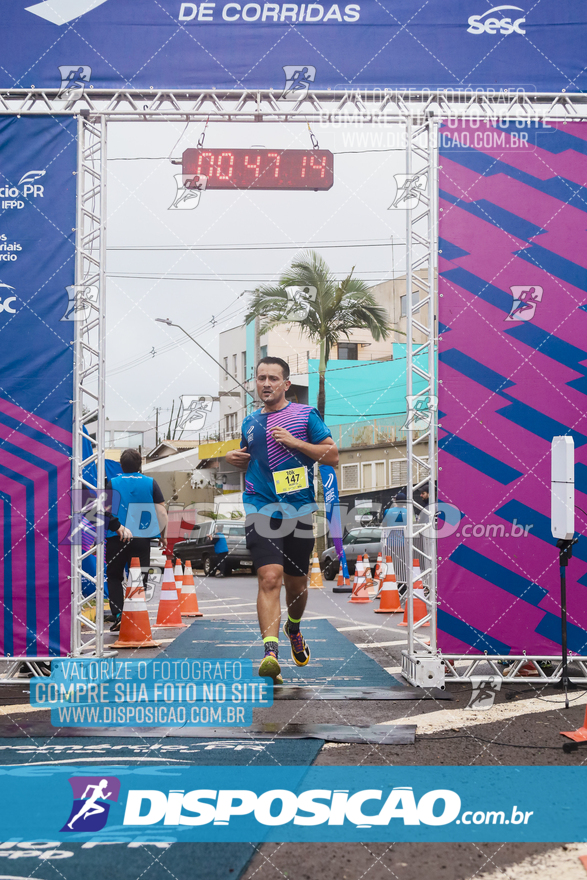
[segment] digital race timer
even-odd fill
[[[333,154],[329,151],[319,150],[239,149],[202,149],[185,150],[182,157],[182,168],[185,188],[201,189],[198,178],[204,175],[207,179],[205,189],[249,189],[329,190],[333,184]]]

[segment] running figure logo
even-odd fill
[[[432,415],[438,408],[438,399],[435,395],[424,394],[422,395],[406,395],[407,411],[406,420],[401,429],[411,431],[423,431],[428,429],[431,425]]]
[[[191,210],[196,208],[199,204],[202,192],[206,190],[207,177],[203,175],[196,175],[190,178],[181,174],[175,174],[174,178],[176,186],[176,192],[173,201],[167,210]]]
[[[66,289],[68,300],[67,306],[64,314],[60,321],[65,321],[88,320],[92,310],[92,305],[97,306],[98,302],[98,286],[83,285],[70,285]]]
[[[510,322],[515,321],[529,321],[533,319],[536,311],[537,303],[542,302],[543,292],[543,288],[539,286],[534,286],[526,285],[524,286],[515,286],[509,287],[513,297],[511,310],[505,320]]]
[[[290,65],[285,65],[283,69],[285,76],[285,85],[282,97],[287,100],[295,101],[306,96],[310,86],[315,80],[316,74],[316,69],[314,66]]]
[[[61,832],[68,832],[87,831],[94,832],[103,829],[106,825],[111,804],[107,801],[117,802],[120,791],[120,780],[115,777],[75,777],[68,779],[73,791],[74,803],[69,817]]]
[[[388,210],[397,209],[411,209],[417,206],[426,192],[427,186],[427,170],[411,174],[401,173],[395,174],[394,178],[396,186],[396,193],[393,201]]]
[[[317,297],[317,288],[310,286],[301,287],[295,286],[285,287],[288,303],[285,313],[285,317],[290,321],[304,321],[308,316],[311,308],[310,303],[315,302]]]
[[[84,90],[89,84],[92,71],[89,66],[81,65],[63,65],[59,67],[61,79],[61,86],[57,98],[63,99],[67,99],[80,97]]]
[[[212,411],[213,405],[213,398],[209,395],[182,395],[181,400],[181,408],[178,420],[178,428],[182,430],[194,431],[204,429],[208,414]]]

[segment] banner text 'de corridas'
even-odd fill
[[[110,658],[101,660],[63,660],[52,663],[52,677],[31,681],[31,705],[38,708],[51,709],[51,723],[55,726],[103,727],[110,726],[250,726],[253,720],[253,708],[268,707],[273,703],[272,679],[261,678],[254,672],[251,660],[218,659],[120,660]]]

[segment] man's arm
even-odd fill
[[[159,523],[160,535],[159,541],[161,547],[165,547],[167,539],[166,535],[168,522],[168,515],[164,503],[156,503],[155,505],[158,522]]]
[[[338,450],[332,438],[328,437],[316,444],[305,442],[295,437],[286,429],[282,427],[276,427],[271,430],[272,437],[279,443],[292,449],[302,453],[320,464],[327,465],[334,467],[338,464],[339,458]]]
[[[227,462],[233,465],[242,471],[246,471],[250,460],[250,454],[242,449],[238,450],[234,450],[227,452],[225,458]]]

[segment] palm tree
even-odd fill
[[[263,333],[281,324],[292,322],[288,314],[289,303],[286,288],[291,287],[314,287],[317,292],[315,301],[308,301],[308,314],[299,324],[307,336],[315,343],[319,343],[319,386],[317,408],[323,419],[325,414],[325,373],[332,349],[343,337],[348,339],[353,329],[368,329],[375,341],[386,339],[392,330],[386,310],[378,305],[366,282],[353,277],[353,270],[340,284],[335,278],[323,258],[314,251],[309,251],[292,261],[291,265],[281,277],[277,286],[263,286],[254,292],[245,320],[247,324],[259,317],[262,321],[259,332]]]

